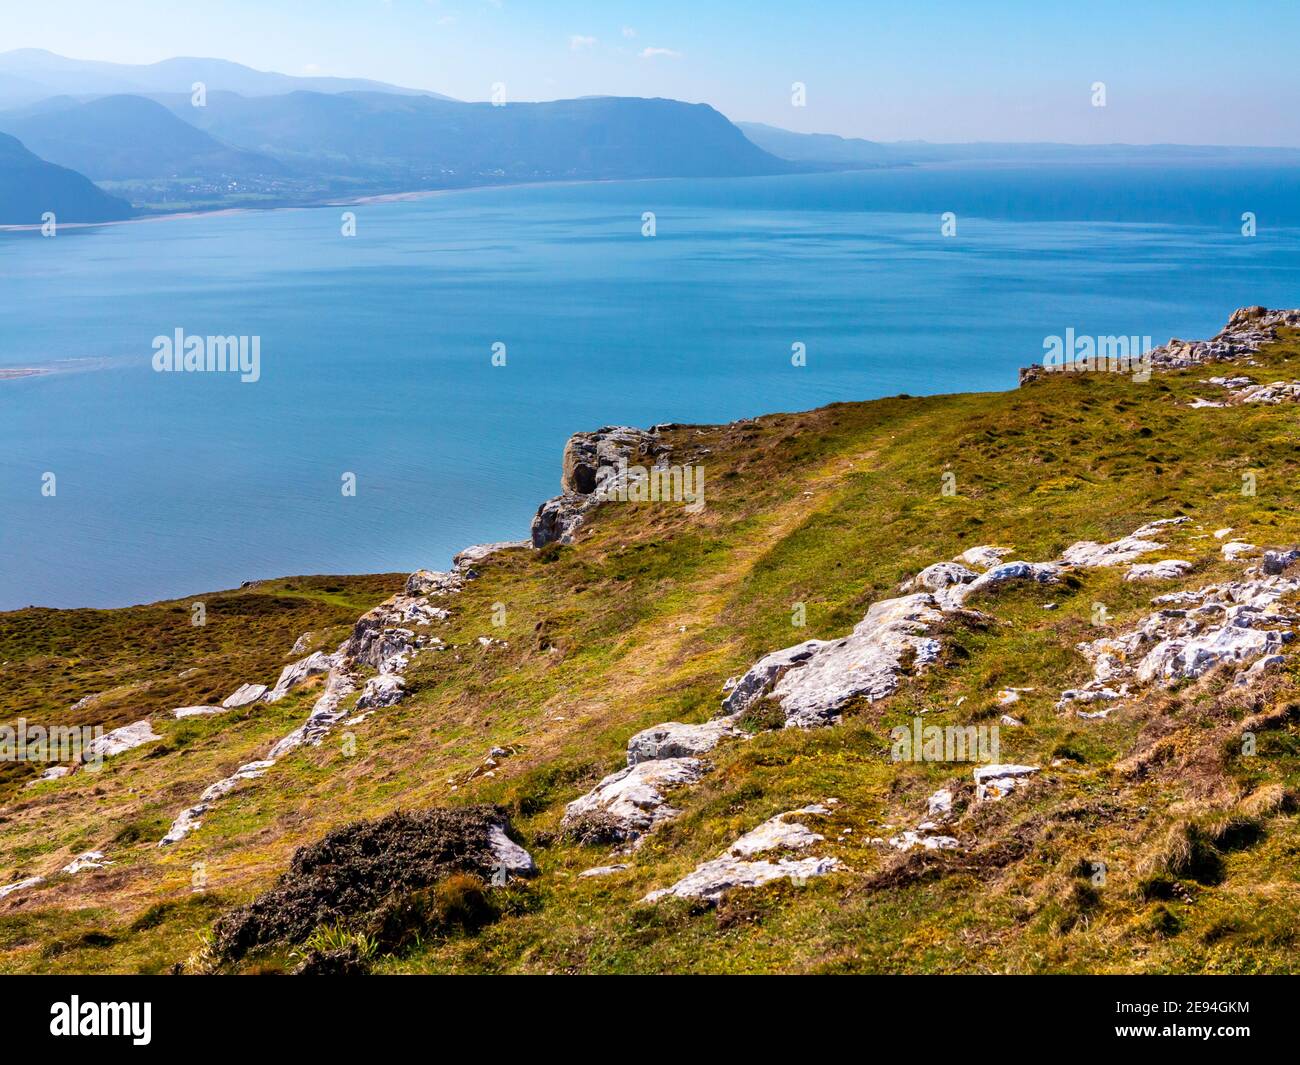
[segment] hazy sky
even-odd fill
[[[594,94],[660,96],[711,103],[731,118],[874,139],[1120,141],[1300,146],[1300,0],[870,0],[814,2],[759,0],[658,0],[651,2],[536,0],[119,0],[6,0],[0,22],[0,50],[36,46],[70,56],[139,63],[180,55],[216,56],[271,70],[376,78],[481,101],[495,82],[505,82],[510,99],[549,99]],[[791,84],[807,85],[807,107],[791,106]],[[1091,85],[1106,83],[1107,107],[1092,107]]]

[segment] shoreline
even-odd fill
[[[182,211],[143,214],[137,217],[96,222],[58,222],[59,229],[86,229],[238,215],[410,202],[448,195],[506,189],[541,187],[560,187],[679,180],[671,177],[646,177],[642,178],[569,179],[552,181],[512,182],[370,194],[357,197],[315,200],[299,203],[286,203],[263,207],[243,206],[215,207],[209,210],[189,209]],[[26,224],[0,224],[0,234],[40,231],[44,223]],[[775,175],[746,175],[756,179]]]

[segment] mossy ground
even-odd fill
[[[1105,720],[1086,721],[1054,710],[1057,694],[1088,676],[1075,643],[1127,627],[1160,591],[1241,575],[1208,532],[1224,526],[1259,546],[1300,543],[1300,467],[1294,406],[1188,409],[1217,366],[1135,381],[1120,374],[1063,374],[1014,392],[891,399],[670,432],[674,460],[705,466],[707,506],[608,504],[597,511],[575,546],[496,555],[458,598],[442,635],[454,648],[418,658],[407,700],[292,756],[215,807],[194,835],[167,852],[154,847],[167,822],[203,788],[300,722],[314,693],[193,723],[163,720],[166,708],[222,697],[229,679],[266,679],[208,664],[199,685],[171,683],[180,671],[243,646],[234,627],[203,651],[168,617],[172,604],[109,613],[91,627],[49,610],[0,616],[6,716],[40,699],[51,720],[84,693],[151,683],[149,702],[122,698],[123,722],[153,711],[164,742],[108,760],[98,779],[79,775],[10,794],[0,815],[0,880],[58,868],[81,849],[106,849],[116,864],[0,901],[0,969],[17,972],[160,971],[186,959],[219,913],[269,887],[297,848],[355,819],[452,802],[504,804],[542,869],[488,928],[439,938],[376,963],[382,972],[1293,972],[1300,827],[1291,810],[1300,777],[1296,666],[1243,694],[1220,675],[1134,701]],[[649,837],[620,875],[579,880],[580,870],[610,861],[609,849],[568,843],[557,833],[564,805],[621,764],[628,736],[661,720],[704,721],[717,711],[722,683],[768,651],[812,637],[838,637],[917,569],[984,542],[1014,548],[1014,558],[1049,560],[1075,539],[1114,540],[1148,519],[1189,515],[1164,556],[1194,560],[1195,573],[1171,585],[1125,584],[1122,569],[1084,572],[1057,586],[1008,592],[981,604],[994,624],[952,624],[943,662],[878,704],[850,707],[838,728],[763,733],[716,749],[712,774],[672,800],[684,813]],[[916,823],[937,786],[970,776],[970,765],[891,762],[888,730],[924,711],[928,723],[996,722],[995,691],[1031,687],[1013,710],[1025,727],[1001,729],[1001,759],[1046,766],[1035,785],[972,816],[960,854],[902,858],[868,840]],[[817,828],[849,871],[820,880],[737,893],[718,907],[638,903],[769,816],[832,796],[841,802]],[[1262,354],[1249,372],[1259,381],[1300,378],[1300,343],[1291,338]],[[395,583],[343,587],[331,625],[343,626]],[[260,649],[278,665],[299,631],[325,625],[296,619]],[[491,775],[471,775],[492,745],[516,749]],[[85,678],[105,642],[117,645],[107,674]],[[1258,753],[1241,755],[1241,722],[1254,716]],[[306,577],[304,609],[326,609]],[[250,964],[275,970],[290,963],[274,953]],[[1111,620],[1094,625],[1097,602]]]

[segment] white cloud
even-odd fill
[[[640,54],[640,58],[647,59],[662,57],[667,58],[678,59],[682,58],[682,53],[676,50],[656,47],[646,47]]]
[[[637,36],[637,32],[634,28],[626,26],[622,28],[622,37],[630,39]]]
[[[598,42],[596,37],[592,36],[578,35],[574,35],[570,37],[570,49],[575,52],[595,46]]]

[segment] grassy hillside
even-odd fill
[[[111,687],[122,720],[149,716],[163,740],[107,760],[99,775],[79,774],[0,795],[0,885],[43,874],[47,882],[0,900],[0,969],[9,972],[152,972],[210,967],[202,942],[218,917],[272,887],[296,851],[343,825],[393,812],[499,803],[541,872],[498,889],[453,877],[426,907],[419,934],[370,959],[379,972],[1294,972],[1300,770],[1296,660],[1244,686],[1220,668],[1190,682],[1144,688],[1103,720],[1056,709],[1057,696],[1090,676],[1077,644],[1132,628],[1159,594],[1241,577],[1247,561],[1225,562],[1216,529],[1264,548],[1300,543],[1300,470],[1293,403],[1191,409],[1193,397],[1218,398],[1215,365],[1134,380],[1123,374],[1058,374],[1010,393],[895,398],[719,426],[665,429],[673,460],[705,467],[707,505],[604,503],[571,545],[506,551],[482,562],[437,632],[449,648],[413,659],[406,699],[292,754],[213,808],[197,831],[169,850],[155,845],[173,816],[211,782],[254,759],[305,717],[316,689],[209,719],[170,721],[167,707],[204,702],[241,680],[269,682],[301,628],[336,625],[394,589],[391,577],[327,587],[308,579],[211,597],[246,619],[199,637],[170,617],[185,603],[110,612],[0,614],[5,717],[39,702],[51,719],[80,695]],[[851,704],[833,728],[763,730],[760,720],[707,755],[712,772],[669,798],[682,814],[651,832],[632,853],[576,842],[560,830],[565,806],[623,764],[628,737],[660,721],[705,722],[718,712],[723,683],[775,648],[846,635],[872,604],[924,567],[985,543],[1013,549],[1012,559],[1051,560],[1075,540],[1115,541],[1150,519],[1191,518],[1162,536],[1169,548],[1142,559],[1187,558],[1193,572],[1173,581],[1125,582],[1125,567],[1067,571],[1055,585],[1011,586],[945,618],[939,662],[911,673],[891,698]],[[1000,728],[1001,761],[1042,766],[1032,783],[999,802],[972,803],[954,827],[959,849],[901,853],[873,841],[922,820],[928,795],[951,784],[963,808],[971,790],[970,764],[892,761],[889,730],[922,714],[927,724],[996,724],[1007,708],[1024,724]],[[827,877],[733,892],[716,907],[683,900],[641,903],[773,815],[830,799],[830,813],[808,821],[844,868]],[[1300,338],[1288,333],[1246,369],[1257,381],[1300,380]],[[297,964],[287,944],[225,964],[228,971],[281,971]],[[55,871],[85,849],[103,850],[115,864],[69,877]],[[294,597],[325,620],[271,623]],[[629,867],[608,877],[580,878],[580,871],[615,862]],[[997,691],[1023,689],[1013,707],[998,706]],[[1242,754],[1242,729],[1258,737],[1254,755]],[[1255,474],[1256,494],[1243,495],[1243,473]],[[203,672],[177,684],[188,663]]]

